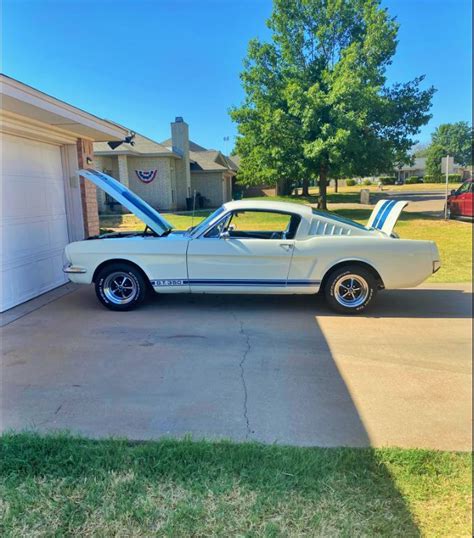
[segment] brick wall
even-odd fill
[[[99,220],[97,198],[96,188],[94,184],[87,180],[81,177],[80,180],[81,196],[83,209],[84,227],[85,238],[99,234]],[[92,141],[81,139],[77,139],[77,148],[79,168],[91,168],[92,166],[87,163],[87,158],[93,159],[93,145]]]
[[[214,208],[218,207],[228,200],[224,200],[224,173],[220,172],[191,172],[191,184],[192,192],[196,191],[206,198],[206,207]]]
[[[172,158],[166,157],[132,157],[128,156],[128,178],[129,188],[140,197],[153,207],[159,210],[169,210],[176,208],[176,193],[173,192],[171,165]],[[150,170],[155,168],[157,172],[156,178],[151,183],[144,183],[138,179],[135,170]],[[184,176],[182,180],[184,183]]]

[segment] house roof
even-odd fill
[[[128,144],[124,144],[113,150],[108,145],[106,142],[94,143],[94,153],[98,155],[106,155],[123,154],[141,156],[139,155],[165,156],[179,158],[181,158],[180,155],[174,152],[169,148],[142,135],[136,133],[134,140],[135,144],[132,146]]]
[[[219,152],[215,150],[207,150],[205,151],[190,151],[191,170],[195,170],[208,171],[216,170],[217,171],[226,169],[226,166],[218,162],[218,156]]]
[[[422,170],[426,168],[426,158],[424,157],[416,157],[413,164],[403,165],[404,166],[398,168],[398,170],[404,171],[413,170]]]
[[[205,151],[190,151],[191,171],[222,171],[226,170],[237,171],[236,165],[227,157],[217,150],[207,150]]]
[[[240,167],[241,161],[241,157],[238,155],[231,155],[229,158],[234,165],[236,170]]]
[[[189,143],[189,147],[190,151],[194,151],[196,152],[203,151],[207,151],[207,149],[190,140]],[[172,140],[173,139],[169,138],[161,142],[162,145],[171,148],[172,146]]]
[[[113,155],[124,154],[132,156],[166,156],[170,157],[181,158],[181,155],[172,150],[172,139],[168,138],[160,143],[154,141],[142,135],[136,134],[134,141],[136,145],[132,146],[127,144],[123,144],[113,151],[106,142],[94,143],[94,153],[97,155]],[[223,171],[230,170],[234,172],[238,171],[238,165],[233,158],[228,157],[217,150],[211,149],[207,149],[190,140],[190,165],[191,171],[205,171],[209,172],[214,171]]]

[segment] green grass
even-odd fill
[[[428,217],[421,214],[404,212],[401,216],[394,230],[403,238],[432,240],[436,242],[440,252],[442,263],[442,268],[430,278],[427,282],[445,283],[468,282],[472,280],[472,225],[466,222],[448,221]],[[101,227],[106,229],[123,230],[144,229],[143,223],[133,215],[127,214],[110,217],[101,216]],[[166,218],[178,229],[186,229],[192,225],[197,223],[210,213],[203,211],[193,220],[189,214],[167,214]],[[267,230],[274,229],[278,219],[264,214],[257,215],[252,222],[245,223],[251,228]],[[362,209],[340,209],[334,212],[365,224],[369,217],[371,211]],[[294,199],[287,197],[278,197],[283,201],[289,201]],[[306,202],[298,197],[297,201]]]
[[[116,440],[96,441],[62,435],[43,437],[31,434],[7,434],[0,438],[0,534],[5,537],[42,536],[262,536],[270,537],[285,536],[469,536],[471,532],[471,458],[469,454],[396,449],[302,448],[220,442],[216,443],[168,440],[139,443]]]
[[[383,191],[402,192],[433,191],[445,191],[445,183],[420,183],[422,184],[389,185],[383,185]],[[364,185],[357,185],[349,187],[339,187],[338,191],[341,193],[348,193],[353,192],[360,193],[360,189],[368,189],[372,192],[376,192],[379,191],[378,185],[372,185],[368,186]],[[453,184],[449,183],[449,190],[456,189],[462,184]],[[317,187],[309,188],[310,194],[315,195],[318,191]],[[333,187],[328,187],[328,193],[330,194],[335,191]]]

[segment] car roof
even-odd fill
[[[233,201],[225,203],[224,206],[227,210],[237,210],[254,209],[272,211],[289,212],[309,216],[312,214],[312,209],[310,206],[303,204],[278,201],[268,200],[269,201],[247,199],[243,200]]]

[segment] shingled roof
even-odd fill
[[[230,170],[236,172],[238,168],[232,160],[217,150],[208,150],[204,151],[190,151],[190,159],[191,163],[190,165],[191,171],[219,171]]]
[[[190,140],[189,142],[190,156],[190,167],[192,171],[219,171],[230,170],[236,172],[238,169],[238,165],[230,158],[221,153],[220,151],[212,149],[208,149]],[[173,139],[169,138],[161,142],[162,145],[171,148]]]
[[[207,149],[190,140],[189,143],[189,147],[190,151],[198,152],[203,151],[207,151]],[[171,148],[172,146],[172,140],[173,139],[169,138],[161,142],[161,145]]]
[[[127,144],[123,144],[114,150],[111,149],[106,142],[100,142],[94,143],[94,153],[98,155],[111,155],[116,154],[139,155],[166,156],[180,158],[180,155],[174,152],[169,148],[142,135],[136,134],[134,141],[135,142],[134,146]]]

